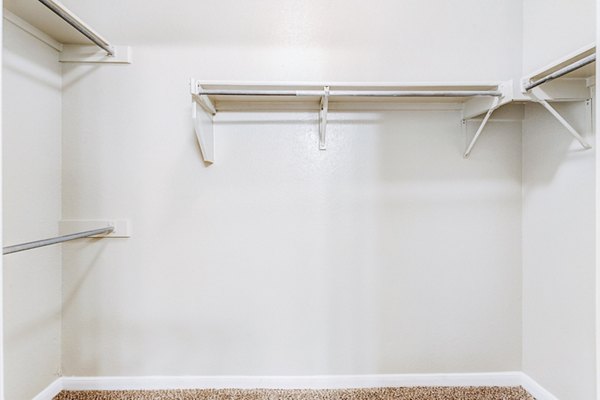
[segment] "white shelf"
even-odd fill
[[[60,52],[59,62],[84,63],[114,63],[127,64],[131,63],[131,48],[126,46],[114,46],[109,43],[77,16],[57,1],[52,1],[52,7],[66,19],[61,18],[38,0],[4,0],[3,19],[22,29]],[[87,37],[94,38],[95,43]]]
[[[3,4],[4,8],[60,43],[89,45],[93,43],[51,11],[37,0],[4,0]]]
[[[334,82],[223,82],[190,80],[193,102],[193,119],[196,133],[205,162],[214,163],[214,133],[213,118],[218,112],[256,110],[274,111],[281,110],[311,110],[319,112],[319,149],[326,150],[326,137],[327,113],[333,111],[390,110],[413,108],[430,109],[442,105],[462,110],[463,121],[484,115],[483,119],[464,154],[467,158],[493,112],[504,105],[514,102],[537,102],[549,111],[586,150],[591,147],[580,133],[550,105],[548,101],[584,101],[591,120],[591,88],[595,83],[595,58],[596,46],[592,44],[562,58],[532,73],[521,79],[522,93],[514,93],[513,81],[499,82],[352,83]],[[529,90],[524,89],[531,81],[539,85]]]
[[[577,63],[595,54],[596,50],[595,44],[590,44],[549,64],[526,75],[521,81],[522,94],[518,96],[518,100],[532,100],[561,101],[582,101],[591,97],[591,88],[595,83],[595,72],[596,62],[592,63],[577,69],[559,78],[552,80],[532,89],[528,92],[524,88],[527,83],[540,80],[564,68]]]
[[[526,75],[524,79],[536,80],[546,75],[553,73],[586,57],[595,53],[596,51],[596,45],[592,43],[556,60],[549,64]],[[565,77],[578,78],[586,78],[595,75],[594,63],[571,73]]]
[[[198,82],[197,85],[206,90],[238,90],[243,91],[266,90],[301,91],[323,91],[323,87],[329,87],[330,92],[341,91],[379,91],[383,92],[402,91],[411,92],[454,91],[498,91],[502,83],[458,83],[454,84],[440,83],[413,83],[409,84],[389,83],[330,83],[324,82],[314,83],[274,82],[260,83],[252,82],[248,83],[232,82]],[[217,112],[226,111],[265,110],[320,110],[322,95],[316,94],[303,96],[265,96],[207,95]],[[355,111],[363,108],[368,110],[379,109],[394,109],[396,105],[420,103],[438,103],[463,104],[474,98],[467,96],[456,96],[452,97],[436,96],[421,97],[418,95],[405,97],[393,97],[329,96],[329,110],[336,111]]]
[[[312,111],[319,112],[319,150],[326,150],[326,138],[327,113],[332,111],[393,110],[412,108],[417,109],[450,108],[462,111],[462,119],[469,119],[483,114],[487,115],[477,132],[478,136],[494,110],[512,100],[513,81],[503,82],[411,83],[382,83],[304,82],[300,83],[288,82],[228,82],[198,81],[192,79],[190,84],[193,101],[193,119],[197,137],[204,160],[210,163],[214,162],[214,133],[213,118],[218,112],[258,110],[273,111],[281,110],[296,111]]]

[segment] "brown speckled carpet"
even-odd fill
[[[292,390],[258,389],[247,390],[233,389],[205,390],[171,390],[149,391],[64,391],[55,396],[53,400],[536,400],[521,387],[405,387],[398,388],[347,389],[339,390]]]

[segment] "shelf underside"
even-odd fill
[[[533,81],[538,80],[559,70],[587,57],[595,53],[596,49],[595,46],[590,45],[586,49],[578,51],[559,60],[529,75],[528,78]],[[578,69],[565,75],[559,79],[587,78],[595,76],[596,62],[592,62],[592,63]]]
[[[587,65],[583,67],[564,76],[563,79],[566,78],[587,78],[595,76],[596,65],[596,61],[592,63]]]
[[[310,90],[321,90],[328,85],[331,91],[448,91],[497,91],[499,84],[451,85],[428,85],[418,84],[414,85],[366,84],[315,84],[293,85],[271,84],[249,85],[231,84],[213,84],[201,83],[202,88],[208,90],[218,90],[222,89],[233,90],[293,90],[297,91]],[[255,110],[318,110],[321,104],[322,96],[265,96],[243,95],[207,95],[218,111]],[[411,104],[443,104],[450,108],[461,108],[461,104],[473,98],[469,96],[446,97],[442,96],[428,97],[373,97],[351,96],[330,96],[328,101],[330,110],[357,110],[364,108],[368,110],[393,108]]]
[[[301,97],[303,98],[284,96],[279,96],[275,99],[256,96],[210,96],[211,99],[217,111],[241,111],[245,110],[268,111],[286,110],[295,111],[305,111],[319,110],[321,105],[321,97]],[[329,111],[357,111],[362,109],[366,110],[389,109],[400,108],[409,104],[432,105],[440,104],[445,106],[445,108],[461,109],[463,103],[470,98],[444,98],[440,97],[430,98],[375,98],[338,97],[329,100]]]
[[[77,44],[88,45],[93,43],[79,32],[51,11],[37,0],[4,0],[3,6],[9,11],[57,41],[66,44]]]

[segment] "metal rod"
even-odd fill
[[[107,52],[108,56],[114,56],[114,48],[108,41],[101,36],[58,1],[54,0],[38,0],[53,12],[68,23],[74,28],[81,33],[98,46]]]
[[[463,97],[486,96],[501,97],[503,92],[495,90],[484,90],[478,91],[474,90],[456,91],[397,91],[387,90],[371,91],[349,90],[333,90],[328,93],[329,97],[341,96],[356,97]],[[247,96],[294,96],[298,97],[305,96],[313,96],[317,97],[326,95],[325,90],[252,90],[230,89],[200,89],[197,94],[202,95]]]
[[[3,255],[19,252],[40,247],[52,245],[81,238],[84,238],[100,234],[106,234],[114,231],[114,227],[110,226],[108,227],[71,234],[66,235],[53,238],[46,239],[5,247],[3,249]]]
[[[536,81],[533,81],[526,85],[525,84],[524,90],[528,91],[538,86],[547,82],[561,77],[567,74],[583,67],[596,61],[596,54],[594,53],[572,64],[558,70]]]

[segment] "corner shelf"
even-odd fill
[[[319,113],[319,150],[326,150],[327,113],[331,111],[407,110],[408,104],[417,104],[420,109],[432,109],[441,104],[451,104],[462,111],[462,123],[466,134],[466,121],[483,115],[483,119],[464,152],[464,158],[468,157],[494,111],[509,103],[537,102],[548,110],[586,150],[591,148],[580,133],[551,106],[548,102],[565,101],[585,101],[590,128],[592,118],[591,89],[595,84],[595,44],[591,44],[550,64],[520,79],[520,93],[515,81],[490,82],[414,83],[374,83],[238,82],[222,82],[190,80],[190,86],[194,127],[204,160],[209,163],[214,163],[214,117],[218,112],[235,111],[314,111]]]
[[[3,18],[26,32],[59,51],[59,61],[65,63],[104,63],[131,64],[131,48],[127,46],[115,46],[110,43],[76,15],[59,2],[55,0],[4,0]]]
[[[549,102],[564,102],[569,101],[584,102],[586,109],[586,118],[588,122],[588,129],[592,129],[593,125],[592,98],[592,89],[595,85],[596,59],[596,44],[591,44],[555,61],[544,67],[525,76],[521,81],[521,90],[522,94],[518,96],[518,100],[536,102],[542,106],[565,127],[570,134],[580,143],[583,149],[588,149],[592,147],[583,137]]]
[[[527,100],[536,99],[541,99],[551,101],[581,101],[590,97],[591,93],[590,88],[595,85],[595,60],[596,48],[595,44],[590,44],[549,64],[537,70],[530,73],[521,79],[521,95],[519,99]],[[534,88],[527,91],[526,88],[531,82],[545,82]],[[587,62],[582,66],[577,66],[582,62]],[[561,75],[557,77],[551,76],[557,73]],[[561,69],[567,73],[560,73]],[[575,68],[571,72],[570,68]]]

